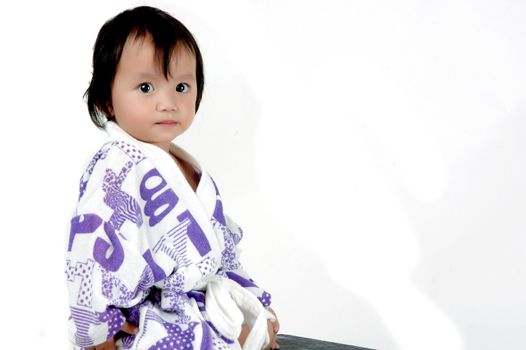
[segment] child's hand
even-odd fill
[[[276,340],[276,336],[279,330],[280,325],[275,312],[272,308],[269,307],[268,309],[276,318],[275,322],[269,319],[268,322],[268,327],[269,339],[270,339],[269,346],[265,349],[279,349],[279,345]]]
[[[105,342],[97,345],[96,346],[87,348],[86,350],[116,350],[115,341],[114,337],[112,337]],[[125,322],[122,327],[121,331],[132,335],[137,333],[139,328],[127,322]]]

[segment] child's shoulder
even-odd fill
[[[99,172],[98,168],[103,174],[108,169],[118,169],[129,164],[128,168],[130,168],[132,164],[137,164],[145,159],[145,156],[137,146],[123,140],[107,140],[95,151],[92,154],[88,161],[83,174],[82,178],[90,177],[95,172]]]
[[[84,193],[91,188],[105,188],[106,185],[116,184],[128,177],[135,177],[139,175],[135,166],[146,158],[138,147],[126,141],[113,139],[105,142],[93,154],[80,179],[80,198],[82,198]]]
[[[119,163],[123,161],[132,161],[133,163],[137,163],[145,159],[146,157],[142,151],[136,146],[124,140],[108,140],[101,145],[92,155],[90,159],[88,168],[103,160],[107,163]]]

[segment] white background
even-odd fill
[[[178,17],[196,36],[204,54],[207,84],[202,106],[191,129],[177,141],[205,163],[220,185],[227,212],[245,228],[243,263],[259,284],[270,290],[285,333],[380,349],[439,349],[458,350],[523,349],[526,344],[526,160],[524,156],[526,124],[526,2],[509,0],[351,1],[87,1],[53,1],[2,2],[0,6],[1,198],[2,206],[1,301],[3,308],[0,348],[65,349],[68,311],[63,270],[69,219],[76,201],[79,179],[86,163],[105,137],[91,123],[82,97],[90,79],[92,47],[101,24],[118,12],[142,3],[158,6]]]

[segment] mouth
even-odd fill
[[[158,122],[154,124],[161,125],[172,126],[177,124],[177,122],[172,120],[166,120],[159,122]]]

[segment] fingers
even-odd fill
[[[276,334],[272,334],[270,337],[269,348],[270,350],[275,349],[279,349],[280,347],[280,346],[277,342],[276,338]]]
[[[115,338],[113,337],[101,344],[99,344],[93,347],[86,348],[86,350],[117,350],[115,343]],[[130,323],[126,322],[125,321],[122,327],[121,326],[121,331],[132,335],[137,334],[138,330],[139,330],[138,327]]]
[[[280,347],[276,340],[276,335],[279,331],[280,327],[280,324],[277,318],[276,313],[271,307],[267,307],[268,311],[272,313],[274,315],[275,319],[276,320],[268,320],[268,328],[269,336],[270,340],[268,349],[279,349]]]
[[[112,337],[105,342],[96,346],[87,348],[87,350],[117,350],[115,344],[114,340]]]
[[[268,327],[269,341],[269,347],[268,345],[267,349],[279,349],[280,346],[279,345],[276,340],[276,333],[274,330],[274,322],[268,320],[268,324],[267,322]]]
[[[280,349],[280,345],[277,342],[275,338],[274,341],[273,339],[265,349],[266,350],[275,350]]]
[[[126,333],[134,335],[137,334],[138,330],[139,330],[138,327],[130,323],[126,322],[125,322],[121,328],[121,332],[122,331]]]

